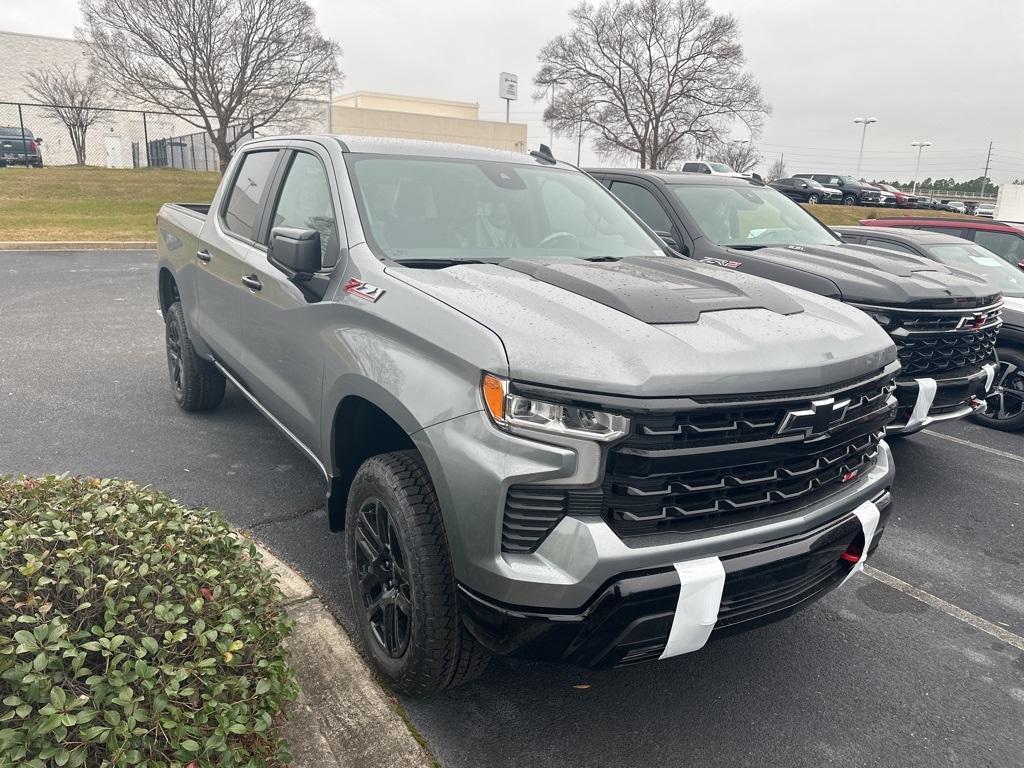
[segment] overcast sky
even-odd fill
[[[861,128],[851,121],[859,115],[879,118],[868,130],[862,173],[869,178],[908,179],[914,174],[915,154],[909,142],[920,139],[934,142],[923,154],[921,176],[972,178],[982,173],[989,141],[994,142],[991,175],[997,182],[1024,176],[1024,101],[1019,94],[1024,67],[1024,3],[1017,0],[831,0],[711,0],[716,11],[733,13],[739,20],[750,69],[759,80],[774,110],[758,143],[768,162],[784,152],[788,171],[855,172]],[[532,101],[529,82],[537,68],[536,53],[547,40],[569,27],[568,12],[576,0],[517,0],[507,3],[447,0],[314,0],[324,32],[342,43],[346,90],[369,90],[479,102],[483,119],[504,120],[504,102],[497,97],[498,72],[505,70],[520,75],[520,100],[512,105],[513,120],[528,122],[531,147],[549,138],[540,118],[543,106]],[[7,30],[70,37],[80,20],[76,0],[5,1],[0,23]],[[555,154],[575,160],[575,140],[556,138]],[[584,164],[598,160],[584,148]]]

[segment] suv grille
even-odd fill
[[[703,531],[785,514],[833,493],[874,465],[883,428],[892,420],[896,406],[892,374],[879,373],[871,377],[837,385],[829,389],[791,391],[762,396],[691,399],[681,411],[630,413],[630,435],[608,448],[604,478],[599,489],[560,489],[547,486],[514,486],[507,492],[501,544],[504,552],[533,552],[564,515],[601,515],[622,538],[654,533]]]
[[[975,368],[993,359],[997,334],[1002,323],[1001,307],[997,306],[953,312],[943,311],[913,311],[909,312],[878,308],[873,311],[888,313],[893,319],[887,329],[896,344],[903,376],[929,376],[966,368]]]

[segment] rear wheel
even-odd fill
[[[365,461],[356,473],[347,501],[345,541],[349,582],[363,646],[377,670],[400,691],[424,696],[472,680],[483,672],[490,656],[462,624],[457,609],[454,578],[438,501],[423,461],[413,450],[376,455]]]
[[[165,336],[168,371],[175,400],[182,409],[189,411],[199,411],[212,409],[218,406],[224,397],[225,387],[225,378],[214,366],[196,354],[189,336],[180,302],[174,302],[168,309],[165,316]]]
[[[1017,350],[1002,349],[998,352],[1000,360],[993,385],[993,389],[986,401],[986,412],[976,413],[972,418],[978,423],[988,427],[1004,431],[1016,431],[1024,429],[1024,353]]]

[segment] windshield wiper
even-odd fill
[[[397,265],[414,268],[430,268],[439,269],[461,265],[486,264],[492,264],[496,262],[492,261],[486,261],[475,259],[441,258],[437,259],[427,258],[411,258],[407,259],[394,260]]]

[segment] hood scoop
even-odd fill
[[[581,260],[547,263],[529,260],[509,259],[500,262],[501,266],[519,272],[619,311],[648,324],[695,323],[703,312],[759,308],[786,315],[804,311],[798,303],[769,282],[729,272],[727,281],[719,278],[720,270],[687,260],[664,257],[630,257],[614,262],[589,262]]]

